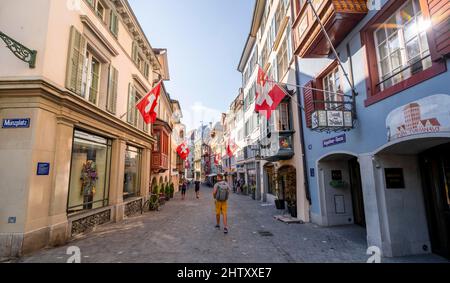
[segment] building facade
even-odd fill
[[[257,189],[256,198],[265,201],[274,202],[276,199],[278,208],[288,207],[292,216],[304,221],[309,221],[309,210],[310,206],[309,195],[305,182],[303,150],[301,131],[301,117],[298,110],[299,93],[295,86],[296,82],[295,60],[293,55],[291,30],[292,20],[290,1],[280,0],[272,1],[256,1],[250,33],[239,64],[238,70],[242,72],[243,76],[244,107],[245,111],[245,135],[246,145],[243,151],[243,159],[247,160],[246,165],[246,183],[251,186],[256,185]],[[257,85],[258,64],[269,77],[269,78],[279,83],[287,94],[269,121],[262,115],[254,114]]]
[[[146,126],[134,106],[157,82],[168,78],[164,56],[153,49],[141,28],[127,1],[87,0],[80,1],[80,6],[68,5],[69,1],[51,0],[27,1],[5,0],[0,5],[1,38],[12,48],[0,47],[0,60],[5,68],[0,68],[0,157],[3,162],[0,166],[0,228],[1,256],[16,256],[34,251],[43,247],[64,244],[67,240],[92,229],[97,225],[121,220],[138,212],[149,191],[153,145],[156,141],[152,134],[154,128]],[[24,53],[12,54],[19,43],[38,52],[29,57]]]
[[[380,0],[380,7],[366,7],[366,1],[339,1],[341,2],[358,2],[350,8],[333,1],[313,1],[317,13],[333,43],[329,44],[311,7],[304,1],[292,0],[294,52],[298,60],[298,84],[302,86],[303,128],[305,137],[308,179],[312,202],[310,214],[312,222],[326,226],[356,224],[365,227],[368,245],[381,248],[384,256],[399,256],[434,252],[449,258],[450,252],[450,224],[449,220],[450,196],[448,189],[450,182],[449,162],[450,158],[449,67],[450,42],[448,25],[450,5],[448,1]],[[336,46],[336,53],[329,47]]]

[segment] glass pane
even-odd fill
[[[404,24],[412,19],[414,15],[414,11],[413,8],[412,3],[410,0],[400,11],[400,13],[401,23]]]
[[[400,50],[397,50],[397,51],[391,54],[391,59],[392,69],[396,69],[402,65],[401,54]]]
[[[420,50],[418,38],[415,39],[406,44],[406,48],[408,61],[415,60],[416,57],[420,55]]]
[[[390,70],[388,58],[387,58],[383,60],[382,60],[380,64],[381,68],[382,76],[385,77],[385,76],[390,74]]]
[[[409,41],[414,37],[417,35],[418,29],[416,22],[416,20],[414,19],[406,24],[404,29],[405,41]]]
[[[398,26],[397,22],[396,21],[396,17],[394,16],[387,21],[386,25],[387,35],[389,36],[396,32],[397,32]]]
[[[378,47],[379,55],[380,59],[384,59],[388,54],[389,51],[387,42],[386,42],[382,44]]]
[[[132,197],[139,195],[140,179],[141,155],[140,150],[136,148],[129,146],[126,151],[125,156],[124,186],[123,191],[124,198]]]
[[[422,53],[423,52],[429,53],[429,48],[428,41],[426,33],[422,33],[419,35],[420,41],[420,45]]]
[[[390,37],[389,40],[389,47],[391,52],[395,50],[400,48],[400,44],[399,40],[398,33],[396,33]]]
[[[376,36],[378,43],[379,44],[380,44],[385,41],[386,37],[386,33],[384,28],[382,28],[376,32]]]
[[[79,211],[99,208],[107,205],[108,192],[107,187],[109,180],[110,147],[105,144],[98,143],[77,137],[87,136],[94,137],[93,135],[86,134],[79,132],[75,134],[72,154],[68,208],[68,212],[71,213]],[[98,137],[98,141],[104,138]]]

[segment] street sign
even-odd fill
[[[50,163],[38,163],[37,168],[37,175],[40,176],[48,176],[50,172]]]
[[[3,119],[2,126],[2,128],[29,128],[30,126],[30,118],[20,118],[18,119]]]

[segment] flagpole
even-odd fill
[[[119,119],[122,120],[128,113],[131,109],[136,108],[136,106],[148,95],[144,95],[138,102],[136,102],[134,106],[129,107],[125,113],[123,115],[119,116]],[[156,84],[154,85],[157,86],[158,84],[162,83],[163,80],[162,79]],[[151,91],[155,88],[155,86],[154,88],[153,86]]]

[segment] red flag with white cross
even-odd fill
[[[259,66],[258,73],[257,83],[256,88],[256,96],[255,111],[259,113],[267,118],[267,120],[270,120],[272,112],[276,110],[278,106],[285,97],[287,93],[281,87],[265,74],[264,70]]]
[[[139,102],[136,106],[136,107],[142,115],[143,119],[146,124],[155,123],[157,117],[156,108],[160,94],[161,90],[161,82],[160,82]]]
[[[182,160],[186,160],[189,155],[190,151],[186,144],[187,143],[182,143],[182,144],[178,146],[177,151],[178,154]]]

